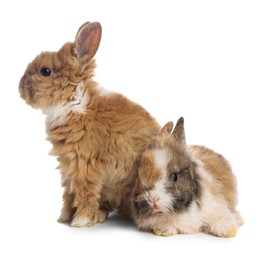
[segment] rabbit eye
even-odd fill
[[[178,173],[173,173],[172,176],[172,180],[175,182],[177,182],[178,178]]]
[[[50,69],[46,67],[42,67],[40,71],[41,75],[44,76],[50,76],[51,74],[51,70]]]

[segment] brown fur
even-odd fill
[[[199,146],[195,145],[196,146],[190,146],[190,149],[194,157],[198,159],[203,163],[206,170],[211,173],[213,178],[214,178],[215,182],[214,186],[211,185],[211,190],[216,197],[224,196],[227,202],[229,207],[232,211],[236,211],[237,199],[237,189],[236,180],[229,163],[223,156],[217,153],[210,149],[203,146]],[[216,186],[219,186],[217,190]]]
[[[147,151],[143,154],[142,158],[142,162],[139,168],[139,177],[142,187],[145,189],[152,188],[155,183],[155,182],[161,178],[161,174],[160,169],[158,169],[154,162],[153,157],[153,155]],[[147,172],[151,173],[148,175],[142,173],[146,173]]]
[[[101,26],[97,23],[85,23],[79,29],[74,43],[67,43],[57,52],[44,52],[39,55],[28,66],[25,73],[20,82],[19,90],[22,98],[32,107],[41,109],[46,113],[54,113],[58,105],[61,109],[78,98],[76,94],[81,82],[83,86],[79,103],[87,96],[84,112],[70,111],[62,117],[54,120],[47,119],[47,129],[48,139],[53,145],[52,154],[57,156],[64,189],[64,204],[59,222],[72,222],[71,226],[89,226],[99,222],[103,222],[109,212],[114,209],[125,211],[124,199],[128,194],[137,173],[137,161],[139,157],[146,148],[151,137],[159,131],[159,125],[152,116],[139,105],[116,93],[109,93],[105,95],[98,88],[97,83],[92,80],[94,74],[95,62],[93,58],[100,43]],[[41,67],[51,68],[51,75],[46,77],[40,74]]]

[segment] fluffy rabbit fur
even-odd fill
[[[236,209],[237,199],[236,181],[231,169],[229,162],[221,155],[203,146],[189,146],[185,144],[184,123],[183,118],[180,118],[177,123],[172,134],[170,134],[174,123],[170,122],[163,127],[158,136],[152,139],[150,147],[143,153],[140,164],[138,177],[132,194],[132,217],[140,229],[145,230],[152,231],[157,235],[167,236],[182,233],[193,233],[203,231],[221,237],[231,237],[236,235],[237,229],[243,222],[242,218]]]
[[[124,202],[131,190],[132,184],[137,174],[137,166],[136,161],[145,149],[152,136],[160,130],[159,125],[151,115],[142,107],[119,94],[107,91],[93,81],[95,62],[93,58],[99,46],[101,35],[101,25],[96,22],[92,23],[87,22],[79,28],[74,42],[67,42],[58,52],[43,52],[34,59],[28,66],[20,82],[19,90],[22,98],[33,108],[41,109],[46,116],[46,128],[49,141],[53,144],[52,154],[58,158],[64,191],[63,198],[64,204],[59,221],[75,227],[87,227],[104,221],[111,210],[116,209],[126,214],[128,210]]]

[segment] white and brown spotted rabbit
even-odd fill
[[[150,147],[143,153],[140,164],[138,177],[136,181],[131,202],[133,219],[141,230],[153,231],[157,235],[167,236],[182,233],[194,233],[202,231],[221,237],[231,237],[236,235],[237,229],[243,222],[242,218],[236,209],[237,199],[236,181],[229,163],[223,156],[203,146],[190,146],[185,144],[184,122],[183,118],[180,118],[171,134],[173,123],[169,122],[163,127],[158,136],[152,139]]]
[[[87,22],[79,28],[74,42],[67,42],[58,52],[43,52],[34,59],[28,66],[20,82],[19,90],[22,98],[34,108],[41,109],[46,116],[46,128],[49,141],[53,144],[52,154],[58,157],[60,171],[62,176],[62,184],[65,188],[63,197],[64,203],[59,221],[68,223],[75,227],[87,227],[104,221],[111,210],[117,209],[124,213],[124,197],[127,197],[131,187],[131,182],[135,179],[137,172],[136,160],[141,155],[153,135],[159,131],[159,125],[155,120],[144,108],[121,95],[105,90],[93,81],[95,65],[94,56],[99,46],[101,35],[101,25],[97,22],[92,23]]]

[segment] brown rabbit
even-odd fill
[[[22,98],[34,108],[41,109],[46,116],[46,128],[49,141],[53,144],[52,154],[58,157],[64,192],[63,197],[64,203],[59,222],[69,223],[75,227],[87,227],[104,221],[110,211],[117,209],[125,213],[123,201],[130,191],[131,184],[137,173],[136,161],[145,149],[152,136],[159,131],[159,125],[155,120],[144,108],[121,95],[105,90],[93,81],[94,70],[96,66],[93,58],[99,46],[101,35],[101,25],[97,22],[92,23],[88,22],[79,27],[74,43],[68,42],[57,52],[43,52],[34,59],[28,66],[20,82],[19,90]]]
[[[160,132],[159,135],[153,138],[150,147],[143,153],[140,163],[139,174],[132,193],[132,217],[140,229],[152,231],[157,235],[161,235],[166,236],[181,233],[192,233],[203,231],[222,237],[228,237],[235,236],[237,229],[243,222],[242,218],[236,209],[237,201],[237,197],[236,180],[229,163],[223,156],[203,146],[190,146],[185,144],[184,121],[181,117],[177,123],[172,134],[170,134],[173,126],[172,122],[167,123]]]

